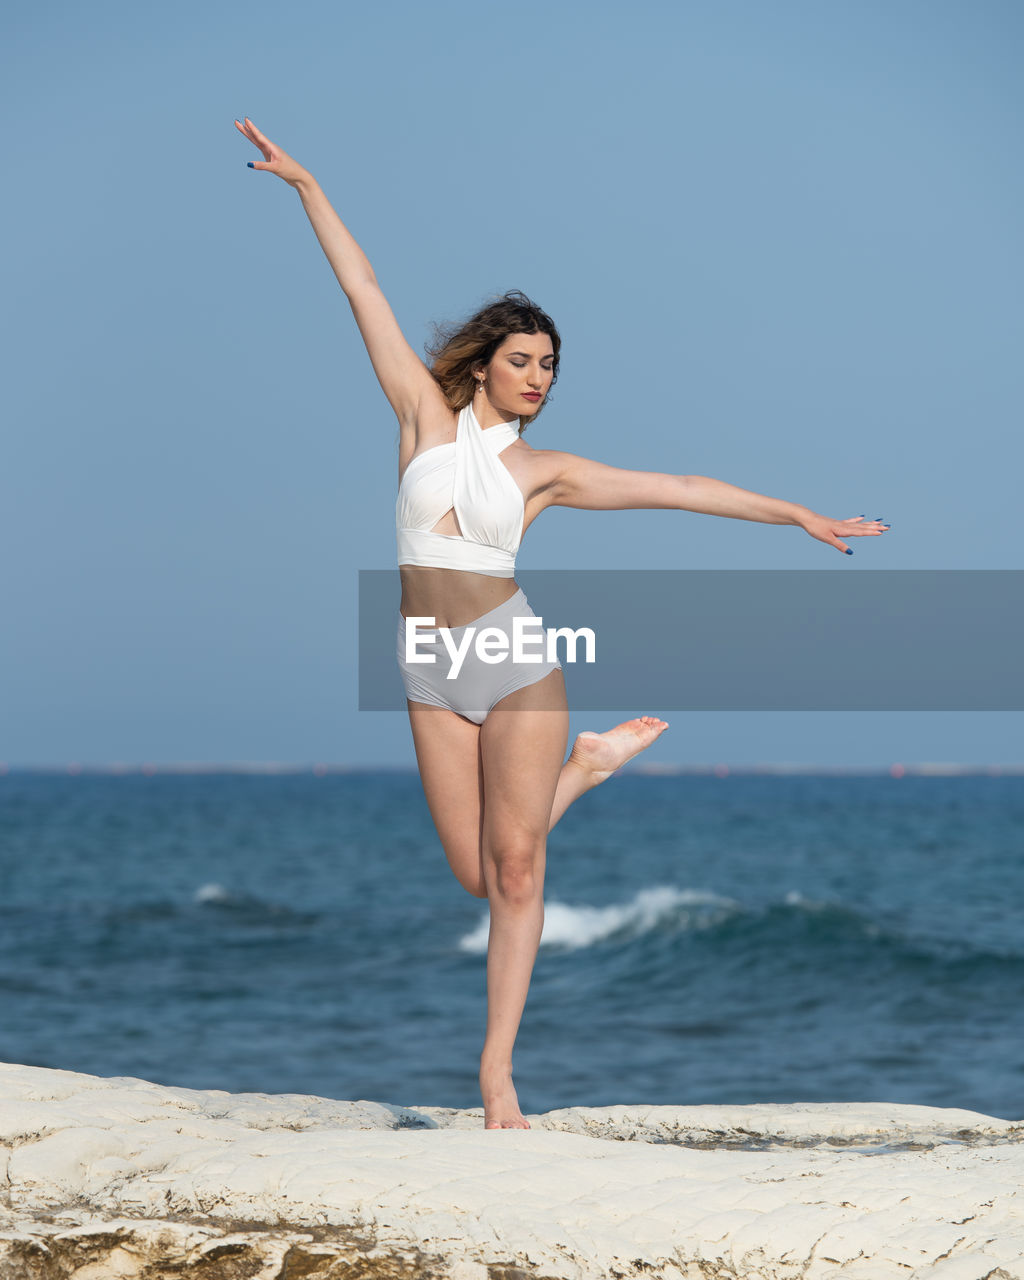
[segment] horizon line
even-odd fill
[[[237,761],[123,762],[86,763],[70,761],[51,764],[14,764],[0,761],[0,777],[16,775],[77,776],[215,776],[219,775],[288,776],[300,775],[331,776],[382,773],[417,773],[416,764],[347,764],[336,762]],[[624,767],[617,773],[644,776],[726,776],[730,775],[809,776],[1024,776],[1024,763],[975,763],[931,761],[881,763],[872,765],[835,765],[794,762],[718,763],[643,763]]]

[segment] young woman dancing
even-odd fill
[[[234,124],[264,155],[249,167],[273,173],[295,189],[351,307],[378,380],[400,424],[397,520],[401,583],[398,651],[419,770],[429,808],[453,873],[466,891],[489,902],[490,924],[487,959],[487,1021],[479,1075],[486,1128],[527,1128],[512,1081],[512,1053],[541,937],[546,836],[571,803],[653,742],[668,725],[647,715],[603,733],[581,733],[566,760],[569,715],[559,663],[482,662],[469,647],[457,679],[448,680],[448,649],[436,643],[433,663],[412,662],[406,644],[407,618],[431,618],[460,647],[467,627],[493,627],[510,637],[515,619],[534,616],[513,578],[516,553],[525,530],[549,505],[602,510],[670,508],[775,524],[800,525],[810,536],[846,552],[845,538],[883,533],[881,521],[832,520],[799,505],[753,493],[714,479],[624,470],[562,452],[532,449],[520,434],[539,414],[558,371],[560,338],[550,317],[521,294],[510,292],[446,335],[428,369],[406,342],[368,261],[311,174],[246,120]],[[417,630],[420,654],[440,633]]]

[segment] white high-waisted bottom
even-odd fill
[[[527,632],[531,642],[524,652],[540,657],[540,661],[515,663],[511,650],[497,662],[485,662],[477,654],[475,641],[484,627],[497,627],[512,642],[515,617],[535,617],[521,588],[511,598],[481,617],[463,626],[450,628],[451,643],[461,650],[467,628],[475,628],[475,634],[467,647],[464,659],[456,677],[448,679],[453,661],[437,629],[417,626],[418,653],[435,655],[433,663],[409,663],[406,658],[406,618],[398,615],[397,656],[408,700],[450,709],[479,725],[496,703],[514,691],[537,682],[562,666],[557,660],[549,661],[544,655],[544,647],[536,642],[542,636],[536,627]]]

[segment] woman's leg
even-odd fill
[[[604,734],[580,734],[569,760],[562,764],[567,739],[568,716],[561,672],[554,672],[543,680],[504,698],[480,727],[447,709],[409,701],[408,708],[424,792],[452,871],[469,894],[490,899],[491,924],[488,949],[488,1020],[480,1073],[486,1127],[526,1127],[511,1080],[511,1054],[525,1002],[542,931],[546,834],[572,801],[647,746],[666,728],[665,722],[647,717],[625,723]]]
[[[420,776],[428,806],[451,869],[459,883],[473,896],[485,898],[488,892],[484,881],[481,853],[483,782],[480,755],[480,726],[445,708],[409,701],[408,708]]]
[[[511,1081],[511,1053],[524,1006],[543,924],[543,879],[547,829],[566,746],[568,719],[561,673],[557,671],[543,681],[508,695],[480,727],[448,710],[413,702],[408,704],[421,778],[428,804],[453,873],[468,893],[489,898],[491,919],[487,961],[488,1020],[480,1074],[486,1127],[526,1127]]]
[[[484,793],[481,853],[490,911],[487,969],[488,1012],[485,1041],[481,1056],[480,1082],[487,1128],[526,1127],[512,1082],[512,1052],[528,991],[543,927],[543,893],[547,830],[567,742],[568,718],[562,673],[558,671],[506,697],[491,710],[481,727],[480,740]]]

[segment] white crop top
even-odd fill
[[[514,577],[516,555],[521,541],[524,516],[523,494],[498,455],[520,438],[516,427],[506,422],[481,430],[470,405],[460,411],[455,441],[435,446],[413,457],[399,486],[396,508],[398,564],[450,568],[499,577]],[[454,510],[462,536],[433,533],[433,528],[447,512]]]

